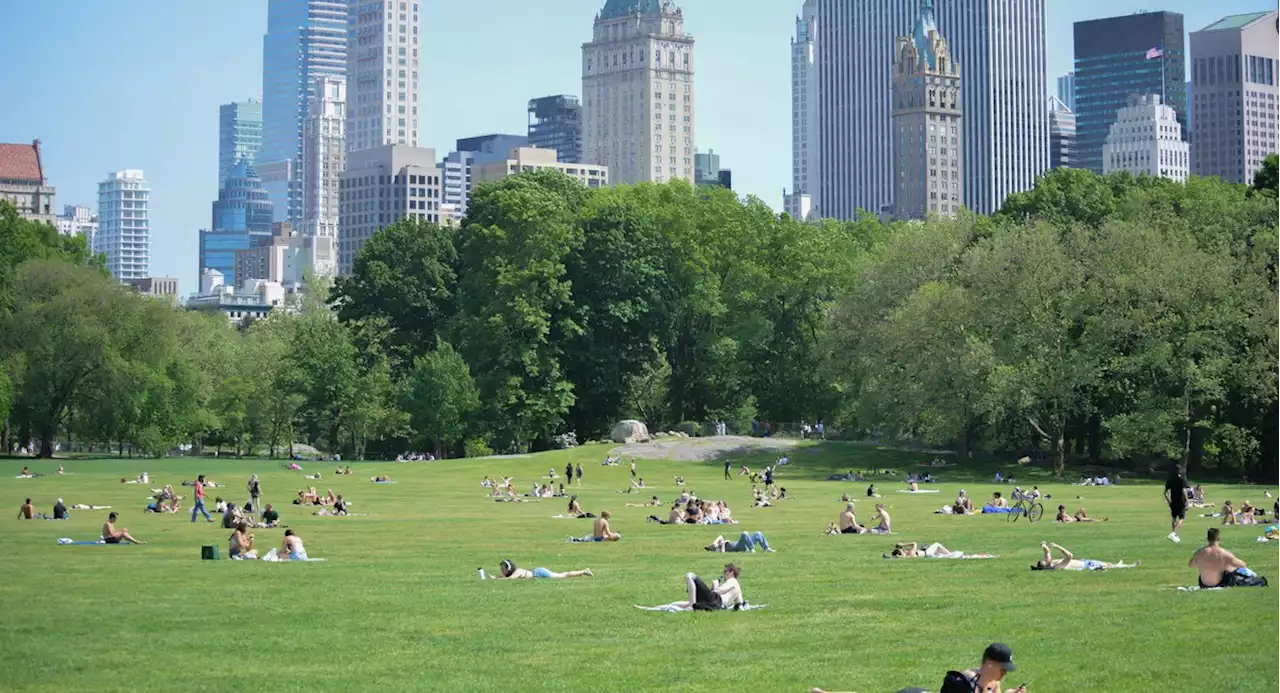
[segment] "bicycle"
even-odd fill
[[[1033,523],[1039,520],[1043,517],[1044,511],[1043,505],[1033,498],[1023,496],[1019,496],[1008,514],[1007,522],[1016,522],[1019,517],[1025,515],[1028,521]]]

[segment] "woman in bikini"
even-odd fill
[[[554,572],[544,567],[540,567],[530,570],[517,567],[511,559],[504,559],[500,564],[500,574],[493,577],[497,579],[507,579],[511,580],[528,579],[560,579],[593,576],[592,570],[587,569],[563,572]]]
[[[246,522],[240,522],[236,527],[234,533],[229,537],[230,548],[229,552],[231,558],[248,558],[253,549],[254,535],[247,533],[248,525]]]

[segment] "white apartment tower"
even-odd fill
[[[818,97],[815,54],[818,0],[805,0],[801,15],[796,18],[796,33],[791,42],[792,71],[791,75],[792,115],[792,188],[790,193],[784,192],[784,210],[795,219],[805,219],[818,205],[814,192],[819,170],[817,158],[819,151],[817,122]]]
[[[57,216],[55,224],[59,232],[64,235],[71,236],[84,235],[91,249],[93,246],[93,240],[98,231],[99,223],[98,217],[89,206],[78,205],[65,205],[63,214]]]
[[[963,161],[963,203],[979,213],[995,212],[1009,194],[1029,189],[1049,165],[1046,66],[1045,0],[949,0],[937,3],[934,11],[939,32],[947,37],[954,60],[964,67],[965,81],[962,93],[963,141],[969,145]],[[821,216],[852,219],[860,209],[878,214],[893,201],[891,70],[895,38],[909,33],[921,8],[922,0],[818,0],[816,39],[819,175],[814,186]]]
[[[1190,171],[1190,145],[1184,141],[1175,110],[1171,107],[1162,103],[1159,94],[1130,95],[1127,107],[1119,109],[1102,149],[1103,173],[1127,171],[1135,175],[1144,174],[1168,178],[1177,181],[1185,181]]]
[[[938,32],[931,0],[925,0],[912,34],[897,39],[893,69],[893,90],[894,216],[903,219],[921,219],[931,216],[951,216],[960,211],[963,186],[962,181],[963,139],[960,72],[946,40]]]
[[[661,182],[679,178],[694,182],[696,141],[694,109],[694,38],[684,33],[682,10],[669,0],[608,0],[595,19],[592,40],[582,45],[584,163],[607,166],[614,183]]]
[[[304,235],[338,237],[339,211],[339,183],[345,160],[346,83],[343,77],[323,76],[317,79],[304,126],[301,174],[303,191],[303,218],[302,231]]]
[[[346,66],[348,99],[346,137],[347,153],[391,145],[419,146],[419,82],[421,2],[413,0],[349,0]]]
[[[149,189],[141,170],[124,170],[109,174],[106,180],[99,183],[99,230],[93,240],[93,253],[106,255],[106,267],[114,277],[121,281],[140,279],[149,276]]]

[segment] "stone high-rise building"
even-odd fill
[[[303,215],[302,234],[337,238],[339,219],[339,179],[344,168],[345,154],[345,139],[344,134],[347,103],[345,78],[324,75],[317,80],[304,127],[304,144],[301,172],[303,195]]]
[[[0,143],[0,199],[8,200],[22,217],[51,224],[56,224],[55,198],[56,189],[48,183],[44,172],[39,139],[29,144],[12,144]]]
[[[1175,110],[1170,106],[1163,104],[1159,94],[1130,95],[1125,107],[1118,110],[1102,149],[1103,174],[1126,170],[1136,176],[1143,174],[1185,182],[1190,170],[1189,144],[1184,140]]]
[[[963,134],[960,72],[946,39],[939,34],[933,11],[932,0],[925,0],[912,34],[898,38],[895,49],[892,76],[892,124],[894,163],[894,216],[904,219],[921,219],[931,215],[951,216],[960,210],[963,198]]]
[[[346,54],[346,72],[348,99],[346,131],[346,149],[348,153],[390,145],[419,146],[419,85],[421,0],[348,0]]]
[[[1219,177],[1229,182],[1250,183],[1266,155],[1277,151],[1277,115],[1280,104],[1280,16],[1275,10],[1226,17],[1189,35],[1193,94],[1188,100],[1195,117],[1187,116],[1192,127],[1191,170],[1195,175]]]
[[[818,0],[805,0],[800,16],[796,16],[796,33],[791,42],[792,69],[791,73],[792,119],[792,190],[788,193],[784,191],[784,211],[795,219],[805,219],[817,205],[815,193],[819,170],[817,157],[819,153],[817,118],[818,110],[818,90],[815,55],[816,45]]]
[[[694,109],[694,38],[684,33],[683,12],[668,0],[608,0],[594,21],[592,40],[582,45],[584,163],[607,166],[614,183],[661,182],[677,178],[694,181],[696,140]]]

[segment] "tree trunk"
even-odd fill
[[[1102,448],[1102,423],[1100,415],[1095,414],[1088,420],[1088,457],[1091,462],[1096,463],[1100,460]]]
[[[55,427],[51,426],[45,426],[41,432],[41,441],[39,457],[48,459],[53,457],[53,443]]]
[[[1063,431],[1060,425],[1055,432],[1052,454],[1053,470],[1055,477],[1062,477],[1065,465],[1065,444]]]

